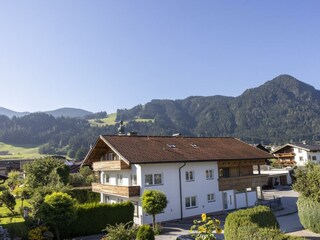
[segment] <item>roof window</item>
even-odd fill
[[[176,145],[172,144],[168,144],[166,145],[170,148],[177,148]]]
[[[194,148],[198,148],[198,145],[193,143],[189,144]]]

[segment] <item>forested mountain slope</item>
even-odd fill
[[[117,115],[118,120],[130,121],[136,118],[146,118],[155,119],[154,126],[147,129],[142,128],[134,123],[130,126],[142,134],[156,134],[158,130],[163,134],[171,134],[177,132],[188,135],[203,136],[234,136],[250,142],[283,142],[293,140],[297,141],[300,139],[318,139],[320,132],[320,91],[288,75],[281,75],[256,88],[246,90],[243,94],[237,97],[211,96],[213,97],[191,97],[181,100],[154,100],[144,105],[140,105],[128,110],[118,110]]]
[[[154,100],[144,105],[138,105],[131,109],[121,109],[117,111],[117,121],[124,120],[127,132],[135,131],[142,135],[171,135],[175,133],[191,136],[230,136],[237,137],[249,143],[270,143],[281,144],[289,141],[312,140],[320,140],[320,91],[288,75],[281,75],[256,88],[246,90],[243,94],[237,97],[213,96],[207,97],[195,96],[180,100]],[[12,144],[28,144],[41,145],[40,149],[41,153],[68,155],[70,157],[83,158],[99,134],[117,134],[119,123],[108,125],[90,125],[87,119],[96,120],[106,117],[106,112],[93,114],[88,118],[55,117],[44,113],[34,113],[19,117],[0,116],[0,141]]]

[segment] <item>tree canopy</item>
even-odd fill
[[[153,227],[155,227],[155,215],[161,213],[166,207],[168,202],[166,196],[163,192],[156,190],[145,190],[142,195],[141,200],[142,198],[142,207],[146,213],[152,215],[153,221]]]
[[[312,200],[320,203],[320,164],[316,164],[311,162],[306,165],[306,166],[302,167],[298,167],[295,171],[295,175],[296,181],[293,185],[293,189],[298,192],[303,196]]]
[[[40,206],[37,216],[55,229],[57,239],[60,239],[59,231],[65,227],[66,227],[76,219],[75,200],[69,195],[65,193],[59,192],[55,192],[46,196],[44,202]]]

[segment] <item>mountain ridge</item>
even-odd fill
[[[309,85],[287,74],[283,74],[276,77],[255,88],[247,89],[240,95],[236,97],[230,97],[218,95],[206,97],[190,97],[178,100],[152,100],[144,105],[138,105],[129,110],[120,108],[117,112],[117,120],[124,120],[132,123],[129,127],[136,131],[140,130],[138,125],[132,122],[136,118],[143,118],[154,119],[157,126],[152,132],[156,133],[156,128],[160,133],[171,134],[177,131],[187,135],[204,136],[235,136],[247,140],[260,142],[269,140],[274,141],[288,141],[293,139],[308,138],[317,138],[320,132],[320,110],[320,91]],[[142,129],[142,134],[147,132]]]
[[[78,108],[64,107],[63,108],[59,108],[54,110],[46,111],[39,111],[37,112],[45,113],[49,115],[51,115],[55,117],[62,117],[60,116],[69,117],[84,117],[88,115],[93,114],[93,112],[92,112]],[[13,110],[7,109],[9,108],[0,107],[0,115],[4,115],[10,118],[14,117],[12,116],[21,117],[30,114],[32,113],[27,111],[23,112],[18,112]]]

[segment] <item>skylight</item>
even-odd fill
[[[172,148],[176,148],[176,145],[172,144],[167,144],[168,147]]]
[[[190,145],[195,148],[199,147],[198,146],[197,144],[191,143]]]

